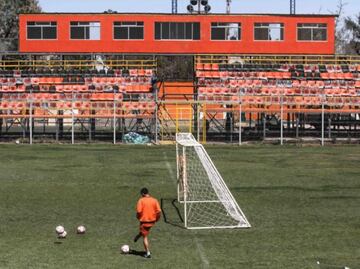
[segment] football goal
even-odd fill
[[[230,228],[249,228],[251,226],[210,158],[203,146],[189,133],[176,133],[177,174],[178,184],[178,201],[184,205],[184,223],[186,228],[191,229]]]

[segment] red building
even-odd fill
[[[48,53],[117,53],[180,54],[287,54],[334,54],[335,48],[335,15],[292,15],[222,14],[200,15],[178,14],[106,14],[102,13],[86,14],[78,14],[42,13],[40,14],[20,14],[19,51],[25,53]]]

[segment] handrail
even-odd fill
[[[343,55],[339,54],[331,55],[290,55],[258,54],[241,54],[237,55],[233,54],[199,54],[195,56],[195,63],[214,64],[226,64],[239,63],[268,64],[332,64],[336,65],[347,64],[360,64],[360,55]]]
[[[157,65],[156,60],[142,59],[136,60],[132,59],[128,60],[122,60],[104,59],[101,64],[95,60],[45,60],[39,59],[35,60],[13,59],[2,59],[0,62],[0,69],[15,69],[40,68],[58,68],[60,67],[66,69],[73,68],[84,69],[82,68],[90,69],[94,69],[97,65],[101,65],[105,67],[116,69],[116,68],[123,69],[121,68],[130,69],[152,69],[156,70]]]

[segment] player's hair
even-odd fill
[[[144,187],[144,188],[141,189],[140,193],[141,195],[145,195],[149,193],[148,189]]]

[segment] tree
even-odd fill
[[[336,53],[341,54],[347,53],[346,52],[346,38],[344,32],[343,26],[343,22],[344,8],[348,3],[343,1],[344,0],[338,0],[336,11],[333,11],[329,10],[330,13],[336,15],[335,22],[335,45]]]
[[[23,13],[37,13],[41,12],[41,8],[39,5],[38,0],[1,0],[0,3],[0,51],[17,51],[18,37],[18,14]]]
[[[350,17],[345,18],[345,28],[348,32],[348,38],[346,46],[347,46],[347,51],[350,53],[354,53],[360,55],[360,13],[353,19]]]

